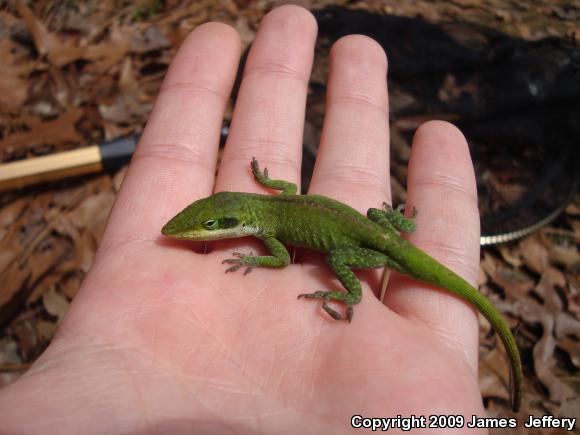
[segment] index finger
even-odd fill
[[[213,187],[220,131],[224,112],[235,78],[239,61],[241,46],[238,33],[229,26],[218,23],[209,23],[197,27],[184,41],[169,69],[151,115],[131,163],[130,167],[112,212],[107,231],[103,237],[102,246],[125,241],[144,239],[150,240],[157,237],[163,224],[173,215],[195,199],[209,195]]]

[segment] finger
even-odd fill
[[[371,205],[375,206],[390,198],[388,100],[386,80],[387,62],[382,46],[366,36],[355,35],[342,38],[334,44],[329,57],[330,66],[327,95],[326,113],[319,152],[309,192],[329,196],[349,204],[364,213]]]
[[[446,122],[428,122],[420,127],[414,137],[408,176],[408,210],[415,206],[419,212],[416,218],[418,230],[408,238],[420,248],[473,284],[477,281],[479,258],[479,218],[474,173],[466,140],[458,129]],[[477,365],[478,322],[472,308],[465,302],[447,292],[397,275],[392,280],[386,294],[385,302],[388,307],[408,318],[421,321],[442,337],[476,369]]]
[[[313,59],[314,46],[316,35],[316,20],[307,10],[296,6],[282,6],[266,15],[261,24],[249,54],[236,104],[229,135],[220,166],[215,191],[250,191],[265,193],[252,177],[249,165],[252,157],[256,157],[262,168],[267,166],[272,177],[299,183],[299,178],[307,86]]]
[[[124,241],[156,238],[163,224],[173,215],[195,199],[212,193],[219,136],[224,111],[234,81],[241,50],[239,36],[231,27],[217,23],[209,23],[196,28],[183,43],[170,67],[117,199],[101,246]]]

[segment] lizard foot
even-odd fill
[[[252,157],[251,166],[252,171],[256,178],[259,179],[270,180],[269,177],[268,169],[264,167],[263,171],[261,170],[260,170],[258,162],[255,158],[256,157]]]
[[[237,252],[233,252],[232,256],[233,255],[239,258],[232,258],[223,260],[221,264],[234,264],[226,269],[224,273],[234,272],[243,267],[246,266],[246,270],[244,271],[244,275],[246,275],[252,271],[254,266],[251,261],[252,253],[248,254]]]
[[[383,206],[388,218],[393,225],[400,231],[407,233],[412,233],[416,231],[417,226],[414,220],[418,214],[417,210],[413,205],[412,212],[412,216],[408,218],[404,216],[405,204],[399,204],[394,210],[392,206],[383,201]]]
[[[335,310],[331,308],[328,304],[328,302],[333,300],[338,301],[345,302],[340,299],[335,297],[336,292],[318,291],[313,293],[303,294],[298,295],[298,298],[315,299],[322,299],[322,307],[333,319],[338,320],[346,320],[350,323],[352,319],[353,313],[353,306],[347,303],[346,318],[344,318]]]

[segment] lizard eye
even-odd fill
[[[218,228],[218,220],[212,219],[213,220],[208,220],[202,223],[202,225],[205,229],[209,230],[213,230]]]

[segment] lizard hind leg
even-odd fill
[[[409,218],[405,217],[402,211],[405,206],[401,205],[394,209],[386,203],[383,202],[384,210],[373,208],[368,209],[367,213],[367,217],[387,230],[395,230],[407,233],[411,233],[415,231],[417,226],[413,219],[417,216],[417,211],[413,206],[412,216]]]
[[[330,316],[336,320],[346,320],[350,322],[353,316],[353,306],[359,303],[362,298],[362,290],[360,282],[354,273],[350,268],[379,268],[385,266],[388,261],[388,257],[380,252],[365,248],[350,247],[329,252],[328,261],[332,269],[347,292],[333,291],[319,291],[307,294],[300,294],[298,298],[318,299],[322,299],[322,307]],[[346,315],[344,318],[336,311],[328,305],[328,301],[336,301],[346,304]]]

